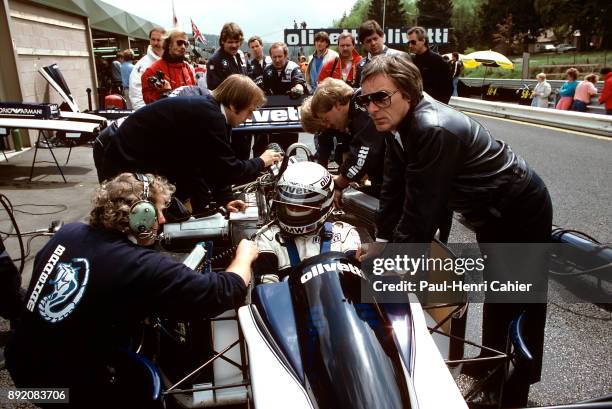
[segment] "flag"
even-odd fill
[[[206,46],[208,45],[207,41],[195,24],[191,18],[191,24],[194,41],[194,43],[199,42]]]
[[[178,20],[175,12],[174,1],[175,0],[172,0],[172,20],[173,26],[174,28],[178,28]]]

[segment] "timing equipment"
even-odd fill
[[[131,206],[129,214],[129,224],[132,231],[138,238],[145,239],[154,237],[153,228],[157,220],[156,206],[149,200],[149,189],[150,183],[149,179],[145,174],[135,173],[134,176],[143,183],[143,194],[142,199],[136,202]]]

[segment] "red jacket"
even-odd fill
[[[322,68],[319,75],[318,82],[319,83],[325,79],[325,78],[330,77],[343,80],[349,84],[349,85],[353,85],[353,81],[355,77],[356,68],[359,62],[362,58],[357,51],[353,49],[352,60],[352,64],[349,72],[347,78],[342,78],[342,72],[344,65],[340,57],[336,59],[332,59],[325,64]],[[333,67],[333,73],[331,72]]]
[[[612,110],[612,72],[607,73],[604,79],[604,85],[601,94],[599,98],[599,104],[605,104],[606,110]]]
[[[142,90],[144,102],[148,104],[157,100],[160,99],[164,91],[160,90],[148,81],[148,78],[153,76],[159,70],[164,73],[164,79],[170,82],[171,89],[175,89],[181,86],[190,85],[196,85],[193,71],[189,65],[185,62],[170,63],[162,58],[155,62],[145,70],[141,77],[142,83]]]

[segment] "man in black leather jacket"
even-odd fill
[[[447,207],[461,214],[474,226],[481,251],[486,255],[485,279],[523,279],[534,284],[534,288],[546,294],[547,246],[533,243],[549,243],[552,224],[552,203],[545,184],[529,166],[503,142],[494,139],[487,129],[469,117],[423,94],[422,80],[418,68],[404,59],[392,56],[374,59],[363,72],[362,94],[357,101],[369,111],[378,131],[392,133],[388,140],[378,222],[380,240],[409,243],[429,243],[433,238],[441,216]],[[488,297],[483,314],[483,345],[504,351],[509,322],[525,310],[525,339],[534,359],[533,370],[524,376],[520,385],[506,388],[506,396],[513,397],[513,401],[504,404],[526,405],[529,383],[539,381],[543,349],[546,306],[541,300],[531,304],[505,303],[491,304]],[[534,258],[512,256],[506,247],[492,246],[488,243],[519,243],[520,254],[532,253],[536,249],[545,249]]]

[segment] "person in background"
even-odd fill
[[[452,58],[449,62],[452,80],[452,85],[453,87],[452,92],[452,96],[458,96],[458,92],[457,88],[459,79],[463,71],[464,67],[463,63],[460,58],[458,52],[452,52]]]
[[[447,64],[440,55],[429,48],[426,30],[422,27],[414,27],[408,30],[409,46],[410,50],[413,54],[413,63],[418,67],[422,77],[424,90],[435,99],[446,104],[449,102],[453,89],[453,79]]]
[[[542,73],[537,74],[536,78],[538,82],[534,89],[533,93],[533,97],[531,105],[533,107],[548,108],[548,98],[551,93],[552,89],[550,84],[546,80],[546,74],[542,72]]]
[[[272,64],[272,60],[270,56],[264,55],[263,40],[258,36],[251,36],[248,41],[248,45],[252,52],[253,56],[252,60],[250,60],[249,69],[249,75],[257,85],[261,87],[263,84],[263,75],[266,67]],[[260,134],[253,135],[253,141],[254,139],[252,150],[254,157],[260,156],[266,149],[269,143],[269,134]]]
[[[226,78],[233,74],[248,75],[247,61],[242,54],[240,48],[244,40],[244,35],[242,29],[235,23],[232,22],[224,24],[222,28],[219,39],[220,47],[207,62],[207,82],[208,88],[211,92],[218,87]],[[252,138],[251,134],[232,135],[231,145],[238,158],[242,160],[248,160],[250,156]]]
[[[185,60],[187,47],[189,46],[187,35],[185,32],[178,30],[170,30],[163,42],[163,53],[162,58],[156,61],[145,70],[141,77],[143,96],[144,102],[148,104],[158,100],[173,90],[181,86],[188,85],[196,85],[194,70]],[[157,74],[159,70],[163,76],[159,81],[152,81]]]
[[[339,56],[334,59],[329,61],[322,67],[318,80],[319,83],[329,77],[339,79],[345,82],[351,86],[354,86],[354,82],[356,75],[356,69],[358,64],[362,58],[355,49],[355,40],[351,33],[345,32],[338,37],[338,44]]]
[[[262,88],[267,95],[287,95],[296,99],[308,94],[308,88],[298,64],[288,59],[288,48],[286,44],[282,42],[277,42],[270,45],[269,53],[272,60],[272,64],[267,66],[264,71]],[[298,141],[299,134],[294,132],[271,133],[270,142],[278,143],[284,151],[292,144]]]
[[[121,64],[123,61],[123,52],[120,51],[116,53],[116,57],[113,61],[111,65],[111,69],[112,91],[114,93],[122,94],[122,89]]]
[[[357,88],[361,86],[361,73],[370,61],[377,55],[400,55],[411,61],[410,55],[402,51],[390,48],[385,45],[385,37],[381,26],[374,20],[368,20],[361,25],[358,30],[358,38],[364,50],[367,54],[358,64],[356,74],[356,78],[354,82],[354,87]]]
[[[305,78],[311,92],[315,90],[317,86],[320,72],[323,66],[334,59],[339,57],[336,51],[329,49],[330,42],[328,33],[321,31],[315,34],[315,51],[309,58]]]
[[[129,82],[131,73],[134,67],[133,61],[134,57],[133,51],[131,49],[127,49],[123,51],[123,60],[121,64],[122,92],[126,102],[127,109],[131,109],[131,105],[129,97]]]
[[[355,86],[356,73],[357,67],[362,58],[355,49],[355,40],[351,33],[345,32],[338,37],[338,49],[340,53],[338,57],[330,61],[324,65],[319,76],[319,83],[328,78],[334,78],[343,81],[351,87]],[[339,166],[344,162],[344,156],[349,149],[348,145],[351,140],[349,135],[343,132],[344,129],[337,130],[333,129],[315,134],[317,140],[316,147],[316,152],[317,162],[326,167],[332,152],[334,152],[334,160]]]
[[[608,115],[612,115],[612,69],[608,67],[603,67],[600,72],[603,78],[604,84],[601,95],[597,101],[601,104],[605,104],[606,114]]]
[[[576,81],[579,74],[578,70],[574,68],[569,68],[566,72],[566,80],[563,84],[559,92],[560,98],[556,105],[556,109],[563,110],[570,110],[571,108],[575,92],[578,82]]]
[[[299,65],[302,72],[304,76],[306,75],[307,63],[307,57],[304,55],[300,55],[298,59]]]
[[[584,80],[579,83],[576,88],[571,110],[581,112],[586,112],[587,108],[591,101],[591,98],[597,94],[597,89],[595,86],[598,80],[598,76],[595,74],[590,74],[585,76]]]
[[[155,27],[149,31],[149,45],[147,48],[147,52],[134,66],[129,79],[129,99],[133,110],[137,110],[145,105],[142,93],[142,89],[141,76],[148,67],[161,58],[163,54],[163,37],[166,33],[165,29],[159,27]]]

